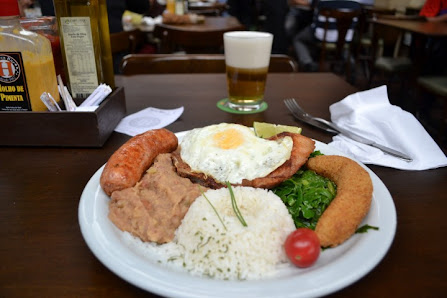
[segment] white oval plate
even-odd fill
[[[349,240],[336,248],[323,250],[315,265],[306,269],[301,269],[288,265],[281,268],[279,274],[273,278],[256,281],[225,281],[193,276],[187,273],[173,270],[157,263],[157,259],[152,259],[129,246],[123,238],[124,234],[107,218],[109,197],[104,193],[99,184],[100,176],[104,167],[100,168],[92,177],[87,184],[81,196],[78,213],[81,232],[87,244],[96,257],[108,268],[123,279],[136,286],[159,295],[173,297],[309,297],[326,295],[341,289],[353,283],[361,278],[374,268],[382,259],[388,250],[394,238],[396,227],[396,211],[391,195],[381,180],[370,170],[361,164],[371,176],[374,189],[371,208],[363,223],[373,226],[379,227],[379,230],[370,230],[366,233],[353,235]],[[316,149],[327,155],[345,155],[323,143],[316,141]],[[186,132],[176,133],[180,141]]]

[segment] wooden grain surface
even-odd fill
[[[92,253],[83,240],[78,223],[78,205],[82,191],[92,175],[129,136],[114,132],[102,148],[58,148],[0,147],[1,164],[0,169],[0,282],[0,297],[157,297],[128,283],[107,269]],[[331,296],[336,297],[440,297],[447,293],[447,281],[445,271],[447,267],[445,213],[447,209],[447,197],[445,189],[447,178],[447,168],[425,171],[404,171],[376,166],[369,166],[387,186],[393,198],[397,211],[397,229],[394,241],[389,251],[377,267],[360,280]],[[251,125],[253,120],[303,126],[303,134],[324,142],[331,141],[331,135],[294,121],[282,103],[282,98],[293,97],[299,99],[304,109],[318,116],[329,118],[328,106],[357,90],[334,75],[321,73],[317,74],[271,74],[268,78],[266,97],[270,107],[264,113],[248,116],[234,116],[216,109],[216,101],[225,96],[226,90],[224,75],[149,75],[117,78],[117,86],[125,86],[128,113],[133,113],[147,107],[170,108],[185,107],[185,111],[179,119],[167,127],[175,132],[220,122],[235,122]]]

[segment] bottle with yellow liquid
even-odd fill
[[[176,8],[176,0],[166,0],[166,10],[173,14],[175,14]]]
[[[93,92],[99,84],[104,83],[113,88],[115,87],[113,65],[113,60],[111,50],[110,38],[106,0],[53,0],[54,6],[59,28],[62,54],[69,88],[73,98],[85,98]]]
[[[0,107],[0,111],[45,111],[48,109],[40,99],[43,92],[49,93],[56,101],[60,101],[52,52],[50,41],[45,37],[30,31],[25,30],[21,25],[19,17],[20,13],[17,0],[0,0]]]

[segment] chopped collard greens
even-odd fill
[[[374,230],[379,230],[379,228],[374,226],[366,225],[359,227],[356,231],[355,233],[365,233],[369,230],[371,229]]]
[[[324,211],[335,197],[336,195],[336,185],[330,180],[315,173],[315,172],[302,167],[296,174],[273,189],[273,192],[282,199],[292,217],[297,228],[306,227],[314,230],[318,220]],[[311,157],[323,154],[318,151],[311,153]]]

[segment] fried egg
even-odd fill
[[[251,128],[236,124],[222,123],[192,130],[186,134],[180,144],[181,148],[180,154],[183,161],[189,165],[193,172],[199,172],[212,177],[217,181],[221,183],[229,182],[233,184],[241,184],[243,179],[252,180],[256,178],[264,177],[275,170],[290,158],[293,145],[293,140],[289,137],[285,137],[274,141],[260,138],[256,136]]]

